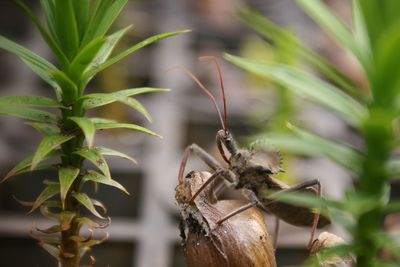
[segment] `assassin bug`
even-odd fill
[[[228,186],[235,189],[240,189],[245,197],[251,202],[231,212],[217,222],[217,224],[221,224],[228,219],[252,207],[257,206],[267,212],[276,216],[277,220],[275,232],[275,244],[280,219],[292,225],[312,228],[308,245],[309,249],[313,241],[316,228],[322,228],[330,223],[330,219],[308,208],[296,206],[279,201],[279,195],[294,192],[309,193],[321,197],[321,184],[317,179],[306,181],[294,186],[290,186],[270,176],[281,171],[279,154],[268,151],[257,149],[248,150],[240,148],[231,134],[228,129],[227,112],[226,100],[221,68],[215,57],[207,56],[198,58],[201,61],[213,61],[217,68],[224,109],[224,116],[222,117],[221,112],[214,97],[206,87],[197,79],[193,73],[185,69],[179,69],[188,75],[212,101],[222,125],[222,129],[217,132],[216,141],[219,151],[224,161],[229,164],[227,169],[223,167],[208,153],[203,149],[194,143],[186,147],[178,174],[179,179],[182,179],[189,156],[192,153],[196,155],[210,167],[214,172],[211,176],[196,193],[194,193],[188,203],[193,203],[194,200],[207,185],[217,178],[223,178]],[[224,148],[230,153],[229,159],[225,152]]]

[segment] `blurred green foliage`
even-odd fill
[[[304,45],[301,41],[288,31],[276,25],[256,12],[247,8],[243,9],[240,14],[243,21],[274,45],[282,47],[296,55],[307,65],[309,70],[281,60],[264,61],[225,55],[226,59],[248,72],[272,81],[276,84],[278,89],[289,90],[294,96],[303,97],[334,112],[352,127],[358,131],[364,142],[363,148],[359,150],[344,141],[329,140],[298,126],[288,123],[288,132],[274,131],[259,135],[256,139],[265,139],[268,145],[274,145],[286,152],[312,156],[326,156],[350,171],[356,179],[356,186],[347,190],[344,199],[339,201],[323,200],[296,194],[286,196],[285,201],[311,207],[319,206],[329,208],[329,213],[335,222],[342,225],[352,237],[350,244],[327,249],[320,255],[320,259],[340,255],[354,255],[358,266],[366,267],[379,266],[397,266],[400,262],[400,237],[389,234],[382,229],[383,220],[387,214],[400,211],[400,202],[390,201],[390,182],[398,177],[399,167],[398,160],[394,153],[399,143],[398,128],[400,85],[398,72],[400,65],[400,53],[398,48],[400,44],[400,14],[395,11],[400,9],[400,0],[352,0],[352,29],[347,26],[320,0],[296,0],[297,4],[323,29],[359,62],[368,85],[368,90],[363,90],[325,59]],[[379,257],[382,250],[387,251],[391,257],[385,260]],[[311,73],[309,69],[315,70],[331,82],[324,80]]]

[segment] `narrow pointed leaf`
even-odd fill
[[[60,132],[60,131],[59,127],[53,124],[37,122],[25,122],[25,124],[30,126],[32,127],[44,135],[50,135],[59,134]]]
[[[105,40],[100,48],[97,52],[95,56],[92,60],[87,66],[84,70],[83,76],[85,76],[83,83],[87,83],[89,79],[90,79],[94,76],[86,75],[86,74],[96,68],[101,64],[105,62],[109,57],[116,45],[119,41],[131,27],[132,26],[128,26],[128,27],[122,29],[104,38]]]
[[[0,100],[0,107],[22,107],[26,106],[31,107],[36,107],[57,108],[64,108],[62,104],[50,98],[39,96],[7,96],[5,97],[1,97]]]
[[[59,174],[60,192],[60,196],[63,209],[64,209],[65,205],[65,199],[68,192],[71,186],[75,180],[78,176],[80,171],[80,169],[76,168],[60,168],[58,174]]]
[[[119,189],[128,195],[129,195],[129,193],[121,184],[116,181],[109,178],[97,172],[89,170],[88,173],[82,178],[86,181],[90,181],[94,182],[111,186]]]
[[[99,218],[104,219],[106,219],[98,213],[93,204],[92,199],[89,198],[86,194],[82,193],[74,193],[72,196],[80,203],[84,206],[94,215]]]
[[[159,34],[146,39],[131,47],[127,49],[115,56],[106,61],[86,74],[87,77],[91,77],[96,74],[112,65],[126,57],[142,48],[162,39],[163,39],[177,35],[187,32],[188,32],[188,30],[185,30],[181,31],[171,32]]]
[[[44,137],[36,150],[36,151],[32,160],[31,166],[31,170],[35,169],[36,165],[42,161],[43,161],[46,156],[47,155],[52,151],[54,150],[62,144],[68,141],[74,137],[73,135],[67,135],[55,134],[57,135],[52,135],[46,136]]]
[[[100,1],[98,6],[96,8],[94,13],[93,13],[82,41],[83,45],[96,38],[96,37],[103,36],[108,30],[118,15],[122,10],[122,9],[126,4],[128,0],[118,0],[114,1],[106,0],[104,1]]]
[[[43,58],[33,52],[14,42],[8,39],[3,36],[0,36],[0,48],[1,48],[16,55],[17,56],[26,63],[27,66],[29,67],[45,81],[54,87],[56,85],[52,79],[51,72],[57,70],[57,68],[49,62]]]
[[[343,47],[349,49],[360,61],[363,66],[369,66],[370,55],[365,53],[365,50],[361,50],[352,35],[350,31],[327,7],[322,1],[318,0],[296,0],[296,1],[310,17],[314,19],[320,27],[321,27],[334,37]]]
[[[111,179],[111,176],[109,168],[107,163],[105,159],[98,149],[96,148],[84,148],[86,149],[82,149],[75,152],[73,153],[77,154],[93,163],[93,164],[101,170],[104,175],[110,179]]]
[[[284,152],[292,153],[309,156],[325,156],[344,167],[356,173],[359,171],[362,160],[362,154],[353,149],[352,147],[319,137],[302,129],[292,126],[289,127],[295,132],[297,136],[286,134],[270,134],[260,135],[255,137],[256,140],[263,140],[264,142],[255,141],[260,145],[265,144],[266,147],[273,146]]]
[[[99,147],[98,149],[102,155],[113,156],[120,157],[128,160],[136,164],[137,164],[137,161],[133,158],[130,156],[118,151],[108,148],[103,147]]]
[[[0,106],[0,115],[6,115],[13,116],[31,121],[35,121],[45,123],[51,123],[56,124],[58,121],[58,117],[55,115],[51,113],[45,111],[28,108],[18,108],[14,107]]]
[[[116,123],[117,121],[115,120],[103,118],[99,118],[93,117],[95,118],[90,118],[91,121],[96,124],[97,123]]]
[[[152,122],[152,119],[150,114],[149,113],[141,103],[137,100],[131,97],[127,97],[119,99],[119,102],[123,103],[126,105],[127,105],[133,109],[134,109],[144,116],[149,122]]]
[[[78,95],[78,89],[76,85],[70,78],[66,76],[64,72],[59,71],[55,71],[51,73],[54,79],[57,83],[61,91],[62,95],[62,99],[64,103],[68,104],[72,103],[77,99]]]
[[[96,123],[95,125],[96,129],[100,130],[107,129],[113,129],[122,128],[137,131],[144,133],[160,138],[162,138],[161,136],[154,132],[146,128],[134,124],[120,123]]]
[[[37,28],[48,45],[52,50],[59,60],[64,67],[68,61],[65,55],[57,43],[53,38],[47,31],[45,28],[38,19],[26,5],[20,0],[16,0],[16,2],[26,13],[30,18]]]
[[[45,243],[39,243],[40,246],[52,256],[58,260],[59,262],[60,260],[60,252],[59,248],[56,247],[52,245]]]
[[[84,72],[91,64],[95,58],[99,51],[106,41],[105,38],[98,38],[93,40],[81,50],[72,62],[69,69],[71,74],[70,76],[77,80],[80,80]]]
[[[58,38],[56,28],[56,21],[54,13],[54,1],[52,0],[40,0],[40,2],[47,24],[49,31],[49,32],[52,37],[57,43],[58,45],[60,44],[60,40]]]
[[[60,214],[51,212],[47,204],[47,201],[40,206],[40,211],[43,216],[51,220],[55,221],[59,221],[59,215]]]
[[[302,207],[314,208],[325,207],[337,209],[343,209],[343,203],[338,201],[325,199],[326,198],[321,198],[311,194],[295,192],[285,193],[282,191],[278,191],[274,193],[268,192],[264,192],[265,196],[269,198],[274,199],[290,204]]]
[[[61,232],[62,230],[60,226],[61,225],[55,225],[45,229],[41,229],[36,227],[36,231],[46,234],[53,234]]]
[[[32,208],[29,212],[30,213],[37,209],[39,207],[47,200],[51,198],[60,192],[60,188],[59,184],[49,184],[51,185],[47,185],[47,186],[41,193],[35,201],[35,202]]]
[[[96,240],[94,239],[84,242],[80,244],[80,248],[85,247],[90,247],[96,245],[98,245],[102,243],[108,239],[109,237],[109,233],[106,233],[104,237],[100,240]]]
[[[75,0],[72,2],[76,21],[78,29],[79,36],[79,40],[82,40],[85,32],[87,28],[87,26],[89,19],[89,9],[90,5],[89,0]]]
[[[328,61],[307,47],[290,31],[279,26],[261,14],[249,8],[245,8],[240,11],[240,16],[244,22],[250,26],[251,28],[259,33],[268,40],[274,43],[278,48],[283,47],[289,47],[288,49],[292,50],[297,53],[299,57],[316,69],[325,76],[335,82],[342,89],[343,89],[359,99],[365,98],[365,96],[361,95],[359,90],[349,78],[342,73]]]
[[[110,225],[111,221],[109,217],[108,219],[110,220],[108,222],[104,224],[100,224],[86,217],[79,217],[81,218],[77,218],[76,220],[79,225],[86,225],[91,228],[98,229],[102,229],[106,228]]]
[[[62,231],[64,231],[70,229],[71,223],[71,222],[76,215],[76,213],[74,212],[66,211],[62,211],[59,216],[60,227]]]
[[[20,162],[14,167],[9,171],[2,181],[3,182],[11,177],[19,174],[28,170],[31,170],[31,165],[34,154],[32,154],[24,159]],[[48,159],[57,157],[61,155],[61,152],[59,151],[53,151],[49,153],[43,158],[43,161],[48,160]],[[40,167],[38,166],[32,170],[37,170],[37,167]]]
[[[83,117],[70,117],[69,119],[75,122],[81,129],[84,134],[89,148],[90,148],[94,145],[93,144],[95,133],[95,127],[94,123],[90,119]]]
[[[259,62],[225,54],[227,60],[244,69],[250,72],[273,80],[277,83],[291,90],[292,92],[305,97],[319,104],[329,108],[341,115],[344,120],[359,128],[367,115],[367,111],[363,106],[350,96],[345,94],[335,87],[302,71],[282,64],[262,62]]]
[[[118,101],[125,98],[145,93],[160,92],[165,92],[170,90],[162,88],[153,88],[143,87],[145,88],[140,88],[126,89],[107,94],[105,93],[101,93],[89,94],[82,97],[79,100],[82,104],[83,109],[87,110],[102,106]]]
[[[74,0],[55,0],[54,3],[54,13],[56,32],[60,45],[65,53],[70,60],[75,56],[77,51],[79,47],[79,37],[78,26],[75,17],[74,10],[72,2]]]

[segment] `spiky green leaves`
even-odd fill
[[[277,83],[286,87],[296,94],[304,96],[317,103],[327,107],[342,115],[343,118],[353,125],[359,127],[368,114],[364,106],[363,106],[354,99],[341,91],[332,85],[314,77],[300,70],[282,64],[263,62],[259,62],[229,55],[225,55],[227,59],[238,66],[250,72],[273,80]]]

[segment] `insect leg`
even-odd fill
[[[188,146],[185,149],[180,167],[178,177],[179,183],[183,183],[184,172],[187,162],[191,152],[192,152],[196,155],[208,165],[211,169],[216,170],[221,167],[220,166],[216,159],[215,159],[208,153],[203,149],[196,144],[192,144]]]
[[[183,183],[184,171],[189,157],[191,152],[192,152],[209,166],[215,172],[201,187],[192,197],[189,201],[189,203],[193,203],[194,200],[203,189],[214,180],[219,177],[223,177],[228,183],[233,183],[235,179],[234,175],[229,171],[222,168],[219,164],[217,160],[213,158],[210,154],[196,144],[192,144],[185,148],[183,157],[179,171],[178,178],[179,183]]]
[[[191,198],[188,202],[188,204],[193,204],[194,201],[197,196],[213,181],[217,178],[221,177],[219,176],[225,171],[222,169],[217,169],[206,182],[204,182],[198,190],[193,194]]]
[[[275,224],[274,235],[273,244],[275,250],[277,247],[278,233],[279,235],[280,222],[279,218],[275,216]]]
[[[321,197],[321,184],[319,180],[318,179],[314,179],[312,180],[306,181],[297,185],[294,186],[287,189],[282,190],[272,195],[271,197],[275,199],[268,203],[269,204],[270,204],[278,200],[279,196],[280,195],[285,194],[291,192],[297,192],[310,187],[316,187],[316,194],[320,199]],[[318,225],[320,215],[317,211],[315,214],[314,212],[314,217],[312,225],[312,228],[309,241],[307,247],[309,249],[311,248],[314,238],[315,233]]]
[[[217,221],[218,226],[228,219],[250,208],[257,206],[262,206],[262,205],[257,198],[255,194],[255,193],[250,190],[246,189],[242,189],[242,192],[245,197],[250,200],[250,202],[235,210],[231,212],[225,216],[221,219]]]

